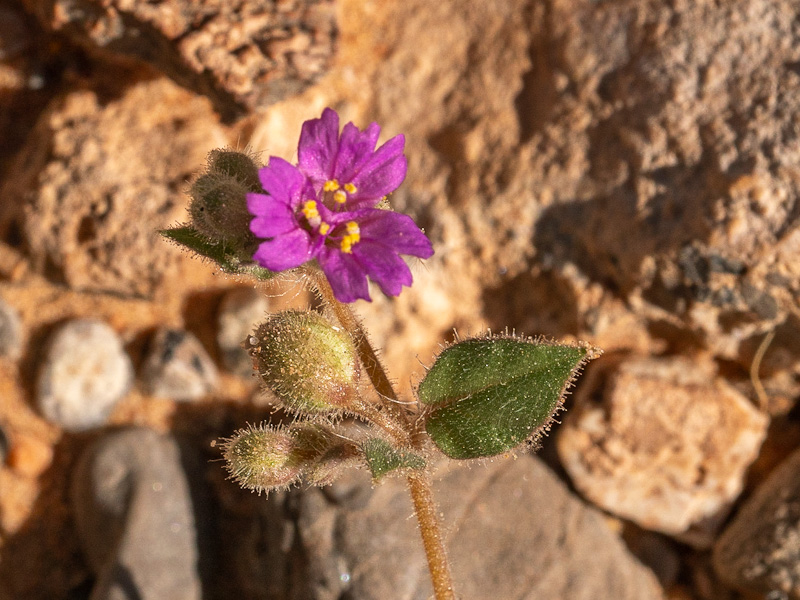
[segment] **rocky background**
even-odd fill
[[[503,458],[475,467],[443,465],[437,487],[462,598],[797,600],[800,596],[800,6],[793,0],[404,0],[200,0],[3,0],[0,11],[0,600],[102,600],[121,597],[196,599],[425,599],[431,590],[403,482],[391,480],[373,490],[363,472],[330,487],[257,497],[227,481],[213,441],[270,415],[269,399],[258,391],[238,344],[263,312],[304,304],[308,293],[289,279],[261,287],[227,277],[159,239],[155,231],[185,219],[185,188],[211,149],[226,145],[293,159],[301,123],[330,106],[363,127],[374,119],[387,137],[406,134],[409,177],[390,202],[416,219],[433,240],[437,255],[413,266],[416,284],[397,298],[356,305],[400,388],[408,394],[443,341],[489,328],[588,341],[606,350],[579,381],[562,420],[536,457]]]

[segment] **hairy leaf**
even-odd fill
[[[233,274],[249,275],[261,280],[271,279],[276,274],[255,264],[244,264],[229,247],[228,249],[225,244],[213,242],[190,226],[180,226],[158,231],[162,236],[202,256],[215,262],[223,271]]]
[[[399,450],[393,447],[386,441],[380,438],[371,438],[362,444],[363,455],[375,481],[396,469],[421,469],[425,467],[425,461],[419,454],[406,450]]]
[[[419,400],[430,407],[426,414],[425,428],[440,450],[450,458],[467,459],[492,456],[509,451],[548,428],[556,411],[561,407],[566,389],[584,363],[599,355],[599,351],[588,346],[555,344],[551,342],[500,337],[492,339],[474,339],[461,342],[443,351],[420,385],[418,391]]]

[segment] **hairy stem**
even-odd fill
[[[356,345],[358,355],[372,384],[378,393],[385,413],[376,407],[373,413],[364,415],[371,421],[386,430],[401,444],[410,444],[419,449],[422,443],[420,435],[406,410],[398,402],[398,397],[387,375],[358,320],[349,306],[336,300],[330,285],[322,272],[312,267],[305,270],[324,301],[333,311],[341,325],[350,333]],[[427,472],[413,472],[407,479],[415,514],[418,521],[434,590],[436,600],[455,600],[451,575],[440,524]]]
[[[398,443],[402,446],[412,446],[412,438],[404,423],[400,423],[375,404],[361,400],[354,405],[349,406],[348,409],[370,422],[380,427],[385,431]]]
[[[426,473],[415,473],[408,476],[407,480],[416,516],[419,524],[427,559],[428,566],[431,576],[436,600],[455,600],[451,574],[441,529],[441,525],[438,517],[429,479]]]

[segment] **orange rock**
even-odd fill
[[[14,471],[23,476],[33,478],[37,477],[41,474],[50,466],[53,456],[52,448],[49,444],[33,436],[22,434],[16,434],[12,440],[7,459],[7,463]]]

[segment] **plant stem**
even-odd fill
[[[380,427],[385,431],[398,443],[402,446],[412,446],[412,438],[405,423],[400,423],[389,415],[378,406],[373,403],[361,400],[354,405],[347,407],[359,416]]]
[[[420,437],[407,412],[398,402],[398,397],[387,375],[358,320],[350,308],[336,299],[326,277],[319,269],[313,267],[305,269],[326,304],[330,306],[341,325],[349,332],[355,343],[359,357],[371,382],[379,395],[382,405],[390,414],[384,416],[379,410],[369,418],[387,431],[401,444],[410,444],[418,449],[421,444]],[[414,471],[407,479],[415,514],[419,525],[436,600],[455,600],[449,564],[444,544],[441,526],[433,496],[429,477],[426,472]],[[393,423],[399,425],[403,433],[399,433]]]
[[[433,499],[430,481],[426,473],[415,473],[407,477],[407,479],[416,517],[419,523],[436,600],[455,600],[450,569],[435,503]]]

